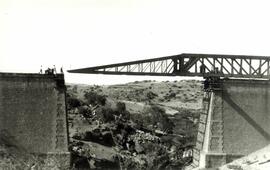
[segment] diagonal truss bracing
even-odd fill
[[[71,70],[67,72],[74,73],[99,74],[129,75],[139,75],[162,76],[201,76],[228,77],[251,78],[264,78],[268,79],[270,76],[270,58],[266,56],[255,56],[233,55],[224,55],[202,54],[181,54],[172,56],[143,60],[114,64],[79,69]]]

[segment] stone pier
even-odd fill
[[[34,165],[39,162],[43,162],[38,165],[40,167],[44,166],[48,168],[53,167],[60,167],[63,169],[68,169],[70,164],[70,155],[68,151],[68,133],[65,97],[66,95],[66,89],[63,74],[54,75],[36,74],[1,73],[0,74],[0,146],[6,146],[9,155],[16,157],[22,156],[25,161]],[[1,153],[0,149],[0,156],[8,153]]]
[[[270,82],[267,80],[253,80],[225,79],[220,81],[220,89],[214,89],[210,92],[205,92],[205,96],[203,101],[204,111],[200,116],[200,120],[196,146],[193,153],[194,153],[193,166],[200,168],[207,168],[218,167],[234,160],[238,158],[253,152],[266,146],[270,143]]]

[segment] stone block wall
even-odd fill
[[[224,133],[224,151],[225,153],[246,155],[259,149],[262,148],[270,143],[270,85],[269,81],[265,80],[228,80],[223,82],[223,109]]]
[[[200,167],[205,168],[218,167],[234,160],[235,159],[253,152],[264,147],[270,143],[270,82],[267,80],[251,80],[229,79],[221,80],[221,90],[214,90],[212,93],[210,102],[207,113],[208,120],[205,126],[202,120],[206,117],[202,113],[199,128],[203,129],[206,125],[204,137],[202,137],[198,134],[198,144],[203,139],[203,147],[200,147]]]
[[[7,144],[23,150],[28,153],[38,155],[38,154],[43,155],[55,153],[57,154],[62,153],[68,156],[68,135],[67,120],[65,100],[66,91],[65,87],[64,76],[62,75],[27,74],[5,73],[0,73],[0,141],[3,144]]]

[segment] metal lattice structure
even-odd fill
[[[164,57],[144,60],[121,63],[92,67],[84,68],[80,69],[70,70],[67,72],[74,73],[99,74],[128,75],[138,75],[161,76],[191,76],[214,77],[224,77],[247,78],[260,78],[269,79],[270,75],[270,57],[264,56],[255,56],[233,55],[224,55],[202,54],[182,54],[178,55]]]

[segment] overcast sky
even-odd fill
[[[45,68],[55,65],[59,69],[63,66],[64,70],[107,64],[186,53],[242,54],[251,55],[270,55],[270,2],[257,0],[251,1],[245,0],[130,0],[0,0],[0,72],[38,72],[41,65]],[[146,79],[150,77],[126,76],[114,76],[75,74],[65,73],[66,82],[94,84],[111,84]],[[151,77],[151,79],[166,80],[165,77]],[[181,78],[174,77],[170,80]]]

